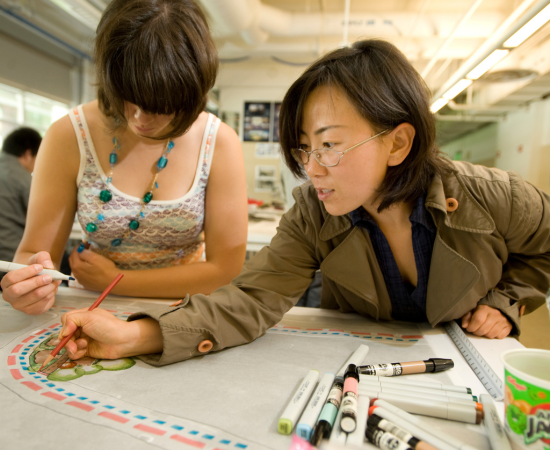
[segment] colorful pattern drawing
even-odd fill
[[[103,370],[112,371],[125,370],[135,365],[135,360],[132,358],[125,358],[114,360],[104,360],[86,357],[76,360],[64,360],[65,349],[62,349],[58,355],[43,369],[49,372],[46,378],[51,381],[68,381],[76,379],[86,375],[92,375]],[[29,357],[29,371],[38,372],[43,363],[54,348],[58,345],[60,341],[57,334],[53,334],[41,342],[33,351]]]
[[[103,219],[97,230],[89,238],[93,250],[101,253],[116,263],[119,268],[125,270],[137,270],[147,268],[158,268],[201,261],[204,250],[204,218],[206,189],[215,145],[215,140],[220,120],[213,115],[209,115],[203,139],[194,182],[189,192],[179,199],[167,201],[152,201],[148,203],[140,221],[140,227],[135,231],[117,247],[111,247],[111,240],[125,234],[129,222],[141,208],[140,199],[127,195],[116,189],[116,171],[111,188],[113,198],[101,208]],[[84,163],[81,177],[77,180],[78,184],[77,215],[81,226],[84,230],[87,224],[95,220],[101,205],[98,196],[101,190],[105,189],[107,177],[97,160],[97,156],[81,106],[73,109],[69,115],[73,124]]]
[[[84,291],[64,288],[59,290],[55,307],[41,316],[17,316],[8,303],[0,302],[0,363],[0,418],[20,409],[7,404],[6,397],[33,405],[32,409],[48,415],[48,419],[62,423],[64,417],[74,418],[83,433],[106,428],[116,431],[114,447],[126,448],[137,439],[158,448],[171,449],[239,450],[243,449],[280,450],[288,448],[291,440],[277,432],[276,419],[294,388],[296,382],[314,363],[322,371],[335,371],[360,344],[368,343],[371,357],[379,361],[386,356],[392,359],[419,358],[431,354],[429,340],[414,332],[417,327],[399,328],[364,321],[364,318],[346,319],[334,327],[328,327],[320,320],[320,327],[307,326],[309,321],[294,315],[289,316],[251,344],[236,347],[180,363],[156,368],[134,358],[108,362],[89,358],[70,362],[48,376],[35,371],[56,344],[61,327],[60,315],[90,303],[89,294]],[[101,307],[123,320],[133,313],[156,306],[151,303],[108,298]],[[261,376],[251,381],[249,367],[260,370]],[[287,351],[291,346],[298,351],[292,354]],[[13,325],[18,320],[22,321],[19,328]],[[1,321],[11,316],[15,320]],[[0,448],[3,434],[0,430]]]

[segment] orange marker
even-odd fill
[[[52,361],[55,356],[61,351],[74,334],[75,334],[76,330],[71,333],[63,338],[61,341],[50,354],[40,368],[39,372]],[[100,296],[90,307],[87,311],[92,311],[97,308],[104,299],[120,280],[124,275],[120,272],[115,279],[111,283],[103,292]]]

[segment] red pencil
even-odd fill
[[[49,364],[54,357],[61,351],[74,334],[75,334],[76,330],[64,337],[61,341],[50,354],[40,368],[38,372],[40,372],[45,366]],[[88,311],[92,311],[97,308],[104,299],[120,280],[124,276],[120,272],[115,279],[111,283],[103,292],[95,302],[89,307]]]

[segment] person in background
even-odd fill
[[[374,39],[355,42],[351,47],[338,49],[320,58],[296,80],[285,95],[280,112],[280,141],[286,163],[295,175],[307,174],[310,181],[294,189],[295,205],[283,216],[273,241],[247,262],[239,277],[207,296],[200,294],[190,296],[180,305],[143,309],[124,322],[104,310],[79,310],[62,315],[63,332],[70,333],[82,326],[82,336],[65,346],[72,360],[85,356],[114,358],[137,355],[150,364],[163,365],[255,340],[281,319],[308,287],[319,268],[323,276],[321,307],[360,314],[376,320],[427,322],[432,326],[456,319],[469,332],[492,339],[520,334],[522,312],[531,312],[543,304],[550,284],[550,197],[521,178],[517,173],[445,159],[435,144],[435,119],[430,110],[429,90],[418,73],[402,53],[389,42]]]
[[[125,276],[113,290],[114,294],[137,297],[180,298],[188,294],[209,293],[233,279],[241,270],[245,259],[247,226],[247,198],[243,155],[238,135],[215,116],[204,111],[218,71],[218,56],[204,14],[193,0],[113,0],[106,8],[98,26],[94,52],[98,100],[76,107],[52,125],[46,134],[37,160],[30,200],[27,226],[14,260],[30,266],[8,273],[2,280],[3,298],[15,308],[30,314],[41,314],[53,306],[59,281],[52,282],[49,276],[34,276],[43,268],[58,268],[76,215],[86,237],[69,258],[72,273],[85,289],[103,291],[121,271]]]
[[[23,127],[13,131],[4,139],[0,156],[0,261],[12,261],[18,246],[22,238],[25,227],[32,176],[38,151],[42,138],[36,130],[27,127]],[[0,273],[0,280],[5,274]]]

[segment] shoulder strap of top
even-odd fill
[[[69,113],[70,118],[77,138],[80,154],[80,161],[79,170],[76,182],[78,186],[82,178],[86,166],[88,145],[87,126],[83,110],[82,105],[73,108]]]
[[[206,185],[209,174],[215,147],[217,132],[220,126],[221,120],[213,114],[209,114],[204,134],[201,151],[202,158],[201,177],[201,183]]]

